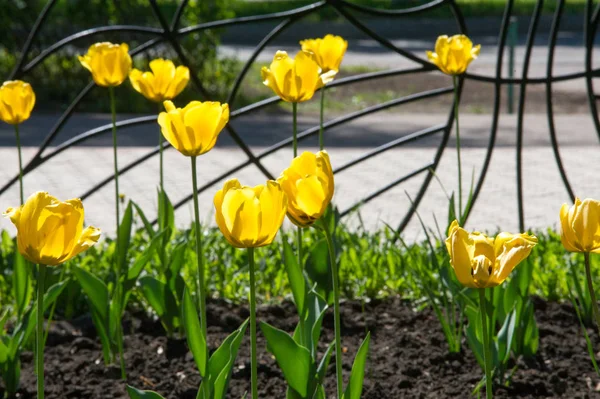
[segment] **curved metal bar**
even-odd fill
[[[332,3],[332,4],[340,14],[346,18],[350,23],[365,34],[378,42],[383,46],[401,55],[406,58],[423,66],[424,67],[428,67],[432,70],[436,69],[433,65],[407,51],[397,47],[388,40],[373,31],[360,22],[346,10],[336,3]]]
[[[350,161],[333,170],[334,174],[339,173],[347,169],[373,157],[394,148],[432,135],[440,132],[444,130],[446,126],[444,125],[438,125],[424,129],[402,137],[375,148],[363,155]]]
[[[182,16],[183,16],[183,12],[189,1],[190,0],[183,0],[178,7],[173,17],[172,22],[170,28],[171,31],[175,31],[177,30]]]
[[[597,28],[597,24],[592,24],[592,9],[593,5],[591,0],[586,0],[586,7],[584,17],[584,33],[585,55],[585,73],[588,101],[593,122],[600,140],[600,120],[598,116],[598,112],[593,85],[592,63],[593,47],[595,33]]]
[[[549,134],[554,155],[561,178],[570,197],[571,201],[575,201],[575,196],[572,188],[570,184],[563,165],[559,150],[554,121],[554,116],[552,90],[552,83],[549,78],[552,76],[555,48],[563,9],[565,0],[559,0],[555,12],[552,24],[551,26],[550,37],[548,44],[548,57],[546,75],[548,79],[546,83],[546,99]]]
[[[517,191],[519,227],[521,232],[525,230],[523,192],[522,160],[523,138],[524,111],[525,107],[526,90],[527,88],[526,83],[521,83],[520,88],[518,108],[517,123],[516,154],[516,167]],[[537,0],[533,14],[533,18],[531,22],[526,43],[526,48],[523,63],[522,78],[527,77],[531,58],[532,50],[539,20],[544,2],[544,0]]]
[[[232,25],[239,25],[248,23],[269,21],[270,20],[274,20],[310,13],[322,7],[326,4],[326,1],[321,1],[295,9],[276,13],[262,15],[234,18],[206,23],[201,24],[181,29],[176,32],[178,36],[209,29],[219,28]]]
[[[490,129],[490,135],[485,157],[480,175],[473,191],[472,204],[474,204],[478,198],[484,183],[491,160],[497,134],[500,110],[501,92],[501,84],[499,79],[502,75],[503,61],[504,52],[506,45],[506,39],[513,6],[514,0],[508,0],[506,4],[501,26],[501,30],[499,36],[496,69],[495,75],[498,80],[494,83],[494,103],[492,117],[492,123]],[[468,219],[469,212],[465,219],[465,224]]]
[[[234,101],[240,86],[243,80],[247,74],[253,63],[260,53],[265,48],[267,44],[273,40],[293,22],[296,21],[291,17],[283,21],[272,30],[263,39],[255,48],[253,52],[249,58],[244,65],[239,75],[238,75],[226,102],[231,105]]]
[[[343,6],[368,15],[377,16],[401,16],[412,15],[435,9],[454,0],[435,0],[425,4],[404,9],[392,10],[382,10],[367,6],[351,3],[345,0],[337,0],[337,2],[341,3]]]
[[[43,24],[52,8],[56,4],[56,0],[49,0],[44,8],[38,17],[27,39],[20,56],[12,71],[9,75],[8,80],[12,80],[21,76],[20,72],[24,63],[26,59],[32,44],[36,37],[42,24]]]
[[[89,29],[69,36],[55,43],[44,50],[35,58],[26,65],[20,72],[22,74],[26,73],[48,57],[49,55],[70,43],[84,38],[107,32],[131,32],[155,35],[162,35],[163,33],[162,29],[135,26],[121,25],[115,25],[113,26],[106,26]]]
[[[433,162],[397,179],[387,185],[372,193],[366,197],[356,203],[352,206],[342,212],[341,213],[341,217],[344,217],[364,204],[369,202],[378,196],[393,188],[399,184],[426,171],[427,171],[434,167],[434,163]]]
[[[468,31],[466,25],[464,17],[460,11],[456,3],[456,0],[449,0],[449,5],[454,16],[459,26],[459,29],[462,34],[468,35]]]
[[[499,78],[488,76],[467,72],[464,76],[465,78],[478,81],[490,83],[511,84],[545,84],[548,79],[547,77],[517,78],[511,78],[501,77]],[[553,76],[549,79],[553,82],[557,82],[577,79],[592,75],[592,77],[600,75],[600,68],[591,70],[589,73],[584,71]]]
[[[434,97],[440,95],[452,93],[453,88],[441,88],[407,96],[380,104],[375,105],[353,113],[328,121],[323,124],[324,131],[343,124],[361,117],[400,105],[423,99]],[[291,137],[281,141],[259,153],[256,157],[262,158],[275,152],[291,144],[293,140]],[[302,132],[297,135],[298,142],[318,133],[320,126],[315,126]]]

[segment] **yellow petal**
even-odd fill
[[[561,241],[563,245],[567,251],[576,252],[582,251],[577,246],[577,240],[574,234],[570,220],[569,214],[570,212],[569,206],[566,203],[561,206],[560,212],[561,232]]]
[[[581,249],[586,252],[590,252],[600,249],[600,202],[589,198],[583,200],[580,204],[576,202],[571,224],[576,238]]]
[[[460,283],[468,287],[474,287],[476,286],[471,273],[475,250],[475,246],[473,241],[465,230],[457,226],[452,231],[450,236],[446,239],[446,245],[448,249],[450,257],[450,262]]]
[[[494,279],[498,284],[502,283],[519,263],[528,257],[532,249],[537,243],[537,238],[534,236],[526,234],[513,235],[506,233],[502,233],[504,234],[496,245],[501,248],[501,251],[497,258],[497,263],[494,272]]]

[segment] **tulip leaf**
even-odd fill
[[[533,358],[537,352],[539,345],[539,331],[534,315],[533,304],[529,301],[524,312],[522,316],[522,323],[526,324],[525,330],[523,334],[523,356],[527,358]]]
[[[158,316],[161,322],[169,334],[170,335],[179,324],[178,318],[179,310],[177,303],[169,287],[164,283],[151,276],[145,276],[139,279],[140,288],[144,297]]]
[[[325,378],[326,374],[331,358],[331,356],[335,347],[335,341],[333,341],[328,347],[321,360],[318,366],[316,371],[318,384],[322,384]]]
[[[103,322],[108,321],[108,316],[109,296],[108,289],[103,281],[98,278],[86,270],[76,266],[71,269],[72,270],[89,300],[92,306],[97,312]]]
[[[496,346],[498,359],[497,360],[501,365],[505,364],[509,360],[514,334],[515,336],[516,318],[517,309],[513,309],[508,315],[505,320],[498,334]]]
[[[175,232],[175,221],[174,208],[166,192],[158,188],[158,225],[160,230],[169,230],[170,232],[165,238],[165,244],[170,240]]]
[[[365,369],[368,353],[370,338],[370,334],[369,332],[363,341],[355,357],[347,387],[341,399],[360,399],[362,393]]]
[[[320,336],[322,323],[325,313],[328,308],[328,306],[324,299],[312,289],[307,295],[306,305],[307,307],[307,311],[305,323],[306,328],[305,347],[310,350],[312,357],[316,357],[318,343]]]
[[[143,211],[135,202],[131,201],[133,206],[135,209],[143,224],[146,231],[150,237],[154,237],[155,233],[154,229],[148,218],[146,217],[144,212]]]
[[[328,303],[332,303],[333,300],[332,291],[332,275],[327,243],[325,239],[321,239],[314,244],[310,251],[305,265],[305,269],[311,281],[316,284],[315,290],[326,299]]]
[[[132,201],[129,201],[122,218],[121,222],[119,226],[118,243],[118,263],[119,271],[118,275],[122,276],[127,270],[127,254],[129,247],[131,239],[131,235],[133,218],[133,208]]]
[[[157,393],[153,391],[147,391],[139,390],[133,387],[128,385],[127,388],[127,392],[129,396],[130,399],[164,399],[164,397]]]
[[[467,342],[480,366],[481,368],[485,367],[483,355],[483,337],[481,332],[482,328],[481,319],[479,311],[476,307],[471,306],[467,306],[465,313],[469,322],[466,328],[466,336]]]
[[[31,278],[31,266],[19,252],[15,251],[13,262],[13,280],[12,284],[13,292],[16,303],[16,308],[18,316],[21,317],[25,311],[28,304],[30,303],[32,295]]]
[[[307,284],[301,268],[291,246],[287,240],[283,238],[283,258],[285,266],[297,311],[300,318],[304,318],[305,310],[305,298],[307,290]]]
[[[187,339],[188,345],[192,354],[201,376],[206,377],[207,352],[206,337],[204,337],[195,305],[187,289],[186,288],[183,295],[181,308],[181,316]]]
[[[447,231],[454,220],[458,220],[456,213],[455,196],[453,191],[448,201],[448,223],[446,227],[446,231]]]
[[[312,372],[313,366],[310,352],[305,348],[299,345],[285,332],[269,325],[261,321],[260,327],[267,341],[267,348],[269,352],[273,354],[289,386],[300,394],[303,399],[307,396],[309,381],[312,377]]]
[[[213,392],[212,399],[225,399],[228,387],[236,357],[248,324],[247,319],[237,330],[228,336],[218,349],[214,352],[209,361],[209,379],[214,381],[212,389]]]
[[[163,230],[153,237],[149,244],[146,247],[139,255],[131,267],[128,271],[127,277],[127,281],[125,287],[125,292],[129,291],[134,286],[136,281],[143,269],[150,261],[156,249],[161,243],[161,238],[167,233]]]

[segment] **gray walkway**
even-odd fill
[[[557,224],[559,206],[569,198],[562,185],[549,143],[545,115],[528,115],[526,121],[525,144],[523,155],[526,225],[532,228],[544,228]],[[469,228],[487,230],[503,229],[515,231],[518,227],[515,176],[515,120],[514,116],[502,115],[498,141],[483,190],[468,224]],[[25,191],[45,190],[63,199],[78,196],[112,172],[112,151],[110,147],[100,145],[69,149],[25,177]],[[343,211],[389,182],[432,161],[439,137],[401,149],[394,149],[337,175],[335,202]],[[427,126],[444,121],[447,115],[382,115],[363,119],[327,134],[328,147],[334,168],[359,156],[379,144]],[[580,196],[600,197],[598,139],[589,115],[557,115],[557,128],[566,170],[576,192]],[[362,217],[369,229],[382,227],[384,222],[397,225],[410,205],[405,191],[414,196],[425,175],[420,175],[382,195],[361,208]],[[156,211],[156,187],[158,183],[158,160],[155,156],[121,177],[121,187],[124,194],[135,201],[153,218]],[[466,186],[473,170],[477,178],[484,157],[489,133],[490,116],[465,114],[462,118],[463,156]],[[246,159],[242,151],[230,145],[224,136],[215,149],[199,159],[199,185]],[[170,148],[166,153],[166,188],[175,203],[191,193],[189,160]],[[113,185],[109,184],[85,200],[86,220],[110,234],[114,232]],[[446,220],[447,205],[444,193],[439,184],[433,181],[419,210],[428,225],[433,226],[434,216],[442,222]],[[437,173],[448,191],[456,189],[456,156],[453,142],[449,142]],[[14,147],[7,146],[0,148],[3,165],[0,175],[0,181],[5,181],[16,173],[17,157]],[[291,148],[285,148],[265,158],[264,163],[275,176],[286,167],[291,157]],[[120,165],[124,165],[149,151],[150,147],[144,144],[123,146],[119,149]],[[200,196],[201,212],[205,220],[212,221],[212,197],[223,182],[219,182]],[[251,165],[235,174],[245,184],[264,183],[264,176]],[[16,185],[0,197],[0,206],[5,208],[19,203]],[[188,226],[191,220],[191,204],[186,204],[177,211],[177,225]],[[281,137],[270,137],[266,134],[262,139],[250,140],[253,151],[258,152]],[[407,229],[406,238],[410,240],[421,235],[415,219]],[[290,122],[287,117],[277,118],[270,116],[269,120],[278,127]],[[33,146],[24,149],[25,161],[36,151]],[[358,146],[358,138],[371,135],[378,136]],[[8,145],[10,131],[2,130],[3,144]],[[156,130],[146,127],[143,133],[154,138]],[[0,227],[13,229],[7,220],[1,220]],[[123,131],[120,136],[126,141],[133,133]],[[311,146],[302,144],[301,149],[316,150]],[[350,216],[348,222],[357,224],[357,218]],[[261,119],[253,121],[258,126],[265,126]]]

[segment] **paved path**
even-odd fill
[[[544,115],[528,115],[523,157],[526,225],[533,228],[544,228],[556,224],[560,205],[569,199],[560,180],[547,135],[547,123]],[[468,223],[468,227],[485,230],[505,229],[515,231],[518,227],[515,181],[514,118],[504,115],[501,120],[498,142],[481,196]],[[69,149],[25,177],[25,191],[46,190],[63,199],[81,195],[91,186],[112,173],[112,151],[110,147],[100,145]],[[432,139],[408,148],[391,150],[337,175],[335,202],[343,211],[387,183],[431,161],[438,141]],[[414,115],[402,116],[385,115],[370,117],[353,123],[349,128],[338,128],[327,135],[328,148],[334,168],[357,157],[374,146],[423,127],[444,121],[445,115]],[[588,115],[558,115],[557,120],[559,140],[566,145],[560,148],[568,175],[578,196],[600,198],[600,187],[597,176],[600,171],[600,154],[597,137]],[[361,214],[369,229],[382,227],[384,221],[396,226],[410,206],[405,190],[413,197],[425,176],[421,175],[400,185],[362,207]],[[156,156],[121,177],[122,193],[135,201],[153,218],[156,211],[156,187],[158,183],[158,164]],[[462,120],[465,147],[463,152],[465,180],[469,180],[472,172],[479,173],[489,133],[489,116],[465,115]],[[246,159],[242,151],[222,140],[214,150],[199,159],[199,177],[200,185]],[[174,203],[191,193],[189,160],[170,148],[166,153],[166,188]],[[98,226],[109,234],[113,234],[113,185],[109,184],[85,200],[87,222]],[[440,186],[434,179],[419,211],[429,226],[434,227],[433,215],[443,223],[447,217],[446,198]],[[450,141],[437,173],[448,191],[457,187],[454,144]],[[15,149],[7,146],[0,149],[3,165],[0,171],[0,181],[5,181],[16,173],[17,158]],[[292,149],[286,148],[264,158],[265,166],[276,175],[288,165]],[[120,166],[148,152],[150,147],[133,142],[119,149]],[[201,214],[204,219],[212,221],[212,195],[223,183],[219,182],[200,196]],[[245,184],[259,184],[265,179],[253,165],[234,174]],[[18,192],[15,186],[0,197],[0,208],[18,204]],[[177,211],[178,226],[188,226],[191,220],[191,204],[187,203]],[[420,236],[420,229],[415,219],[407,229],[406,236],[409,240]],[[267,134],[261,139],[257,139],[251,144],[252,151],[259,152],[266,147]],[[380,136],[358,146],[359,135],[364,138],[374,132]],[[27,147],[24,151],[25,161],[33,155],[35,147]],[[271,117],[275,124],[283,125],[286,119]],[[13,229],[7,220],[1,220],[0,227]],[[155,137],[154,130],[146,128],[143,134]],[[357,224],[357,218],[350,216],[349,223]],[[313,146],[301,145],[302,149],[315,150]],[[121,135],[125,141],[130,132],[125,131]],[[255,120],[256,127],[265,125]],[[1,131],[3,137],[11,132]]]

